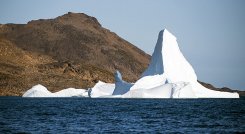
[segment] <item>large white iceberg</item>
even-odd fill
[[[120,73],[118,70],[115,74],[115,84],[107,83],[100,81],[92,88],[87,91],[74,89],[74,90],[69,89],[69,92],[63,90],[59,92],[55,93],[51,93],[44,87],[40,87],[40,85],[35,86],[24,94],[23,97],[48,97],[61,96],[67,93],[67,96],[82,96],[86,97],[88,96],[93,98],[97,97],[112,98],[116,97],[123,98],[239,98],[238,93],[233,93],[216,91],[208,89],[203,86],[197,82],[197,77],[195,71],[182,54],[180,50],[175,36],[173,35],[165,29],[165,30],[160,31],[156,45],[149,65],[139,80],[134,83],[130,83],[123,81]],[[74,94],[70,94],[70,91],[74,92]]]
[[[163,74],[166,76],[167,80],[171,82],[171,83],[182,82],[187,82],[191,85],[194,95],[199,98],[239,98],[239,97],[238,93],[232,93],[216,91],[208,89],[204,87],[200,84],[197,81],[197,77],[195,72],[191,65],[188,62],[183,55],[180,50],[175,36],[173,35],[165,29],[165,30],[160,31],[158,38],[157,43],[154,50],[151,61],[149,66],[143,74],[142,77],[147,76],[149,76],[159,74]]]

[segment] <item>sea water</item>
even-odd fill
[[[235,99],[102,99],[80,98],[32,98],[10,97],[0,97],[0,133],[139,133],[143,132],[148,133],[166,133],[170,132],[191,133],[228,133],[245,132],[245,98]]]

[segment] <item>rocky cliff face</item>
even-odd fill
[[[103,28],[96,18],[87,15],[82,13],[69,13],[53,19],[43,19],[31,21],[26,24],[0,24],[0,95],[20,96],[28,89],[37,84],[41,84],[45,86],[51,91],[57,91],[68,87],[81,88],[85,88],[92,87],[99,80],[106,82],[114,82],[113,74],[116,70],[120,70],[125,80],[131,82],[135,82],[146,68],[149,64],[150,56],[133,45],[107,29]],[[202,83],[205,87],[206,83]]]
[[[134,82],[144,70],[147,66],[150,58],[150,56],[130,43],[121,38],[114,33],[102,27],[96,18],[87,15],[82,13],[69,13],[53,19],[31,21],[26,24],[8,24],[0,25],[0,95],[21,95],[27,89],[34,85],[39,83],[47,86],[49,90],[54,91],[70,87],[81,88],[91,87],[99,80],[107,82],[114,82],[113,74],[117,69],[121,71],[127,81]]]

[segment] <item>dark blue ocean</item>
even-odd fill
[[[245,98],[235,99],[100,99],[78,98],[32,98],[10,97],[0,97],[0,133],[143,133],[170,133],[174,132],[185,133],[245,133]]]

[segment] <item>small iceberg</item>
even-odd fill
[[[39,84],[34,86],[22,95],[24,96],[22,97],[88,97],[88,95],[87,90],[83,89],[78,89],[72,88],[64,89],[60,91],[53,93],[51,93],[51,92],[47,90],[47,88]]]

